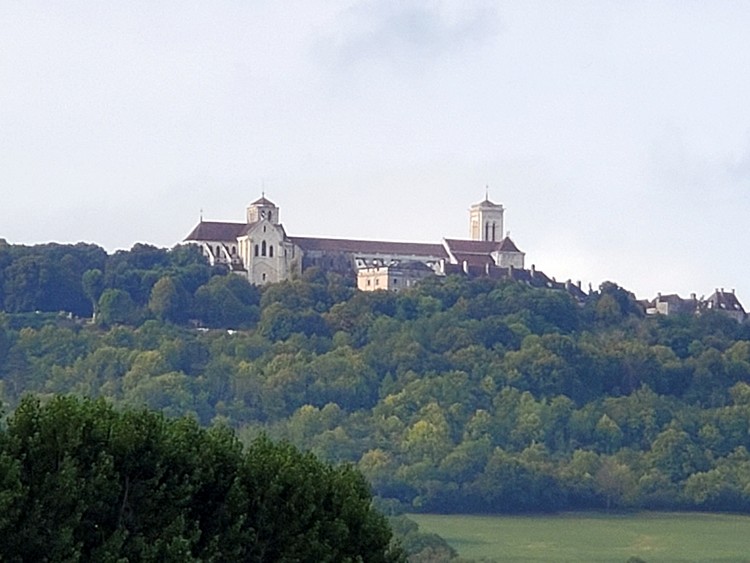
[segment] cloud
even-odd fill
[[[381,0],[374,0],[348,9],[340,13],[334,25],[334,30],[323,38],[318,46],[318,51],[328,63],[340,69],[352,69],[364,64],[376,63],[385,64],[396,70],[405,68],[412,69],[451,54],[458,53],[489,40],[497,34],[499,26],[496,11],[491,5],[483,3],[419,2],[408,1],[395,3]]]
[[[713,200],[715,206],[719,201],[732,210],[737,210],[734,203],[736,199],[746,197],[750,179],[750,149],[746,146],[740,146],[736,143],[729,143],[709,151],[699,145],[700,139],[696,139],[695,132],[691,135],[683,129],[672,126],[664,129],[649,153],[649,160],[647,164],[647,173],[662,200],[674,202],[676,198],[693,201],[697,207],[704,207],[707,200]]]

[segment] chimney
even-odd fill
[[[693,301],[696,301],[696,295],[695,293],[691,293],[690,295],[690,299]]]
[[[534,263],[533,265],[532,263],[530,273],[531,271],[531,277],[534,277],[536,272]]]
[[[577,280],[576,284],[579,290],[580,289],[581,289],[582,284],[581,280]]]

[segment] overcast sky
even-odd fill
[[[141,242],[170,247],[185,237],[200,219],[242,221],[246,205],[264,193],[281,208],[281,219],[290,235],[424,241],[468,237],[468,208],[486,194],[506,207],[506,227],[531,264],[560,280],[614,281],[643,297],[669,292],[708,294],[716,287],[734,288],[750,310],[750,266],[747,249],[750,199],[750,2],[736,1],[397,1],[204,1],[43,2],[0,0],[0,237],[14,243],[93,241],[111,251]]]

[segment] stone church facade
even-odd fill
[[[356,275],[364,281],[358,284],[362,290],[386,289],[395,290],[412,285],[430,272],[440,275],[460,270],[465,272],[496,269],[523,269],[525,256],[508,236],[503,236],[503,205],[492,203],[488,198],[470,208],[470,239],[444,239],[437,244],[288,236],[280,220],[280,208],[264,196],[247,206],[245,222],[200,221],[183,242],[198,245],[212,265],[225,265],[233,272],[246,276],[251,283],[262,284],[282,281],[310,267]]]

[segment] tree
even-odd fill
[[[197,290],[195,296],[195,315],[208,327],[238,328],[254,324],[258,318],[258,305],[260,297],[258,289],[239,276],[235,275],[227,275],[225,276],[215,276]]]
[[[230,431],[217,428],[205,431],[190,419],[171,420],[150,411],[117,411],[104,402],[57,397],[44,406],[35,399],[25,398],[0,434],[0,558],[4,561],[122,560],[141,561],[341,561],[406,562],[402,551],[390,545],[391,532],[385,518],[372,508],[370,492],[362,476],[349,466],[331,467],[287,444],[274,444],[266,438],[259,438],[244,451]]]
[[[32,255],[25,255],[16,260],[4,270],[4,307],[7,312],[17,312],[37,310],[41,309],[41,303],[44,297],[44,290],[45,280],[48,279],[49,265],[41,257]]]
[[[186,320],[188,316],[187,305],[187,295],[183,288],[170,276],[164,276],[158,280],[152,289],[148,306],[152,313],[161,319],[174,322],[181,322]]]
[[[288,309],[276,302],[265,307],[261,316],[259,327],[262,334],[273,341],[286,340],[293,334],[297,333],[309,336],[315,335],[322,336],[329,336],[329,330],[322,316],[312,309]]]
[[[610,418],[607,414],[603,414],[595,428],[595,433],[600,449],[609,454],[613,454],[620,447],[623,435],[622,431],[615,421]]]
[[[607,323],[612,323],[628,315],[643,316],[643,310],[638,304],[633,294],[612,281],[605,281],[599,287],[599,293],[594,297],[596,318]]]
[[[117,289],[108,289],[102,293],[98,305],[98,322],[107,326],[118,324],[126,324],[132,322],[136,317],[136,306],[129,294],[123,290]]]
[[[86,295],[91,301],[94,320],[96,320],[96,316],[98,311],[98,302],[104,290],[103,272],[98,269],[93,269],[85,271],[82,277],[82,282],[83,290]]]
[[[603,460],[595,475],[595,480],[598,491],[605,497],[606,503],[606,508],[610,509],[613,503],[619,506],[628,502],[631,498],[635,488],[635,483],[633,474],[630,468],[626,465],[608,457]]]
[[[655,438],[649,453],[649,458],[654,467],[666,474],[674,481],[679,481],[685,479],[695,472],[704,469],[706,461],[703,453],[700,449],[692,440],[689,434],[677,427],[673,426],[666,429]]]
[[[10,348],[10,338],[7,329],[6,321],[4,313],[0,312],[0,367],[4,364],[7,354]],[[2,372],[2,368],[0,368],[0,373]]]

